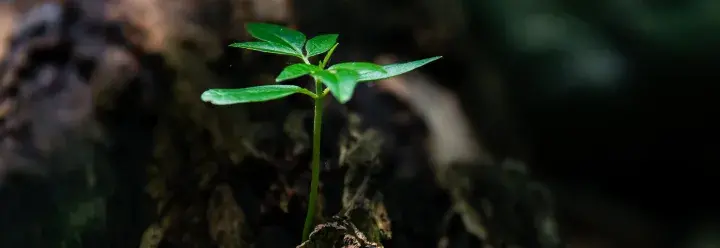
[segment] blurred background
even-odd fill
[[[365,215],[351,218],[371,242],[389,247],[674,247],[701,248],[720,247],[720,207],[718,195],[720,137],[718,130],[720,67],[720,0],[593,1],[529,0],[404,0],[5,0],[0,3],[0,248],[109,247],[294,247],[300,244],[309,180],[309,138],[312,103],[301,96],[260,104],[213,106],[200,101],[200,94],[208,88],[230,88],[272,83],[276,74],[293,60],[288,58],[227,47],[231,42],[251,40],[243,25],[248,22],[274,23],[298,29],[309,37],[329,33],[341,34],[333,61],[371,61],[384,64],[442,55],[442,59],[404,76],[359,86],[352,101],[345,106],[329,99],[324,123],[322,193],[317,223],[324,223],[347,210],[363,208]],[[307,78],[290,82],[308,87]]]

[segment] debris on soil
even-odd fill
[[[333,216],[330,221],[316,226],[314,230],[311,233],[308,240],[296,247],[299,248],[379,248],[383,247],[382,245],[369,241],[366,237],[354,224],[350,218],[338,216]]]
[[[418,73],[411,73],[386,80],[383,88],[393,93],[407,102],[410,107],[427,122],[430,135],[429,145],[435,173],[440,186],[448,191],[453,203],[453,211],[460,216],[467,230],[488,245],[499,247],[506,245],[513,245],[549,248],[563,247],[554,213],[553,196],[546,187],[530,178],[523,162],[511,160],[500,162],[495,161],[474,138],[467,121],[454,95]]]

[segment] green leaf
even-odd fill
[[[314,76],[329,88],[330,91],[333,95],[339,102],[344,104],[349,101],[352,97],[355,87],[358,82],[359,74],[355,71],[344,69],[338,69],[336,70],[325,70],[314,73],[313,76]]]
[[[266,42],[243,42],[239,43],[234,43],[228,46],[232,47],[241,48],[263,52],[283,55],[287,55],[296,56],[296,52],[292,49],[288,47],[278,44]]]
[[[241,103],[270,101],[297,93],[305,93],[307,90],[295,85],[262,85],[264,86],[259,86],[237,89],[211,89],[206,91],[201,95],[201,99],[206,102],[209,102],[216,105],[225,105]]]
[[[433,57],[404,63],[386,65],[382,66],[386,73],[374,72],[362,72],[358,81],[370,81],[388,78],[403,74],[418,68],[436,60],[442,58],[442,56]]]
[[[308,57],[312,57],[324,53],[328,51],[336,44],[338,36],[337,34],[324,34],[326,35],[321,35],[314,37],[307,41],[305,48]]]
[[[295,51],[295,55],[302,57],[302,49],[306,39],[305,35],[298,31],[285,27],[273,24],[259,23],[246,23],[246,28],[250,35],[256,38],[267,42],[279,44],[287,46]]]
[[[375,72],[376,73],[387,73],[387,71],[381,66],[376,64],[365,62],[347,62],[345,63],[341,63],[330,66],[328,69],[343,69],[355,71],[359,73],[359,74]]]
[[[276,82],[280,82],[296,78],[310,74],[314,72],[323,70],[320,67],[313,65],[298,63],[285,67],[281,73],[276,77]]]

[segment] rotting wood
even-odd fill
[[[549,248],[564,247],[555,218],[552,196],[544,186],[532,180],[523,164],[515,161],[498,162],[475,140],[467,121],[454,96],[419,73],[412,73],[407,75],[384,80],[379,85],[403,100],[427,122],[430,134],[429,143],[434,170],[439,184],[448,191],[453,201],[453,209],[461,218],[467,230],[490,247],[502,247],[506,245],[516,245],[522,247],[540,247]],[[520,209],[521,213],[515,213],[513,209]]]

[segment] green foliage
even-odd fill
[[[297,93],[305,93],[314,96],[314,94],[303,88],[293,85],[262,85],[264,86],[259,86],[237,89],[211,89],[206,91],[201,95],[201,99],[206,102],[209,102],[216,105],[227,105],[241,103],[256,102],[260,102],[272,100],[288,96]]]
[[[418,68],[436,60],[442,58],[440,56],[433,57],[404,63],[394,64],[382,66],[385,72],[372,71],[362,72],[360,76],[359,81],[371,81],[389,78],[392,77],[403,74]]]
[[[439,56],[403,63],[382,66],[366,62],[348,62],[336,64],[324,69],[337,45],[338,34],[329,34],[319,35],[306,41],[306,36],[298,31],[277,25],[260,23],[248,23],[245,28],[255,38],[262,41],[255,41],[234,43],[229,46],[275,54],[293,56],[302,59],[304,63],[293,64],[283,69],[276,78],[277,83],[309,75],[324,84],[332,95],[341,103],[346,103],[351,99],[356,85],[360,82],[378,80],[393,77],[416,69],[440,58]],[[223,89],[212,89],[202,95],[202,100],[220,105],[249,102],[255,102],[273,100],[295,93],[301,92],[294,87],[276,87],[274,88],[245,90]],[[308,59],[326,52],[328,53],[318,66],[311,64]],[[302,93],[315,97],[321,97],[325,94],[307,94],[312,92],[307,91]]]
[[[317,72],[323,70],[319,67],[311,64],[303,64],[297,63],[299,64],[295,64],[285,67],[281,73],[276,77],[276,82],[280,82],[296,78]]]
[[[335,49],[336,49],[339,44],[337,43],[336,42],[328,52],[325,57],[320,64],[320,67],[323,68],[326,66]]]
[[[343,69],[352,70],[358,72],[359,74],[372,72],[384,74],[385,73],[389,73],[381,66],[376,64],[365,62],[347,62],[345,63],[341,63],[333,65],[327,69],[329,70],[338,69]]]
[[[313,134],[312,178],[308,204],[308,211],[302,239],[307,239],[314,215],[320,171],[320,138],[322,115],[323,98],[329,92],[341,103],[346,103],[352,98],[355,87],[361,82],[383,79],[396,76],[416,69],[440,58],[440,56],[409,62],[382,66],[366,62],[349,62],[336,64],[325,69],[337,45],[338,34],[326,34],[317,36],[306,41],[306,36],[300,32],[278,25],[258,23],[250,23],[245,26],[249,34],[260,41],[234,43],[229,46],[274,54],[293,56],[301,59],[303,63],[292,64],[283,69],[276,78],[277,83],[305,76],[310,76],[314,79],[316,87],[314,93],[304,88],[293,85],[268,85],[237,89],[211,89],[204,92],[201,96],[201,100],[217,105],[224,105],[253,102],[262,102],[281,98],[297,93],[305,94],[315,99],[315,106]],[[310,58],[325,53],[325,57],[316,66],[310,63]],[[327,87],[324,91],[322,85]]]
[[[324,70],[313,74],[314,78],[315,77],[328,87],[330,91],[340,103],[345,103],[349,101],[353,94],[354,89],[358,82],[360,75],[357,71],[345,69],[336,69],[332,70]]]
[[[305,35],[300,32],[284,27],[272,24],[258,23],[250,23],[246,25],[248,33],[255,38],[267,42],[285,46],[291,49],[296,53],[295,55],[302,57],[302,49],[306,39]]]
[[[318,55],[326,52],[330,50],[337,42],[338,34],[327,34],[325,35],[320,35],[310,39],[307,43],[305,47],[307,55],[306,56],[310,57]]]
[[[290,48],[275,43],[261,42],[245,42],[243,43],[234,43],[229,46],[231,47],[242,48],[250,50],[260,51],[261,52],[277,54],[284,55],[297,56],[296,52]]]

